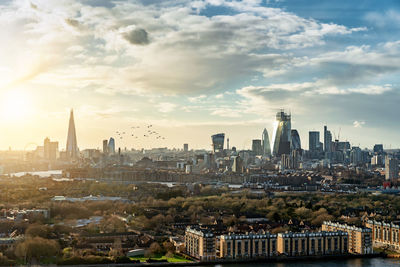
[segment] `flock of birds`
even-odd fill
[[[124,139],[124,137],[129,136],[129,135],[134,138],[136,139],[143,136],[145,138],[150,138],[152,137],[156,139],[160,139],[164,140],[166,138],[162,136],[159,133],[154,130],[153,129],[153,125],[149,124],[151,125],[144,126],[144,132],[140,133],[137,133],[141,127],[139,126],[132,126],[131,129],[131,133],[128,133],[124,131],[116,131],[117,136],[118,134],[119,139]]]

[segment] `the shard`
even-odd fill
[[[67,155],[70,158],[68,159],[73,159],[77,158],[78,154],[78,150],[76,134],[75,125],[74,120],[73,111],[71,108],[69,123],[68,132],[66,149]]]

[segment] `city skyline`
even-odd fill
[[[0,33],[3,43],[0,55],[0,91],[3,102],[0,149],[12,148],[22,150],[30,143],[40,143],[47,136],[60,142],[60,147],[64,147],[69,108],[74,108],[79,148],[101,148],[101,141],[114,136],[117,129],[128,130],[130,126],[152,124],[166,137],[161,140],[116,140],[116,147],[128,148],[173,147],[181,148],[183,143],[188,143],[190,147],[211,149],[209,135],[223,132],[238,149],[251,148],[252,139],[260,139],[264,128],[273,133],[274,114],[281,108],[293,113],[292,127],[298,130],[303,147],[308,147],[308,131],[315,130],[323,134],[323,125],[328,125],[333,137],[341,130],[341,139],[350,141],[353,145],[370,148],[377,143],[383,143],[386,148],[399,148],[400,144],[397,135],[400,126],[396,122],[396,110],[399,97],[398,83],[400,42],[396,37],[400,6],[395,0],[377,4],[373,1],[364,1],[359,5],[342,1],[330,3],[295,1],[197,1],[163,2],[123,1],[81,1],[67,0],[54,2],[34,0],[30,1],[3,1],[0,5],[0,19],[6,26]]]

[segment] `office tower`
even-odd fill
[[[386,156],[385,161],[385,179],[391,181],[396,180],[398,179],[399,167],[398,165],[399,163],[397,159],[391,158],[388,156]]]
[[[73,111],[71,108],[70,116],[68,132],[67,140],[67,144],[66,148],[67,156],[69,159],[73,159],[77,158],[78,154],[78,150],[76,134],[74,120]]]
[[[252,152],[256,155],[262,155],[263,153],[262,149],[261,140],[259,139],[255,139],[253,140],[252,141]]]
[[[283,154],[289,154],[290,152],[291,127],[291,115],[286,114],[282,109],[281,111],[276,114],[276,120],[273,139],[273,155],[279,157]]]
[[[103,153],[106,154],[108,153],[108,140],[103,140]]]
[[[320,142],[320,133],[317,131],[310,131],[309,134],[309,151],[313,152],[319,150]]]
[[[239,156],[235,156],[234,158],[233,156],[232,172],[239,173],[241,173],[242,172],[243,162],[242,158]]]
[[[224,133],[220,133],[211,136],[212,140],[213,152],[215,153],[222,152],[224,148],[224,143],[225,135]]]
[[[301,151],[301,144],[300,137],[297,130],[296,129],[292,129],[294,130],[291,130],[291,150],[294,150]]]
[[[327,126],[324,126],[324,152],[327,153],[331,152],[332,150],[332,135],[330,131],[328,129],[327,131]]]
[[[281,168],[282,170],[286,169],[290,169],[291,162],[290,161],[290,155],[288,154],[282,154],[281,157]]]
[[[362,163],[362,152],[360,148],[358,147],[352,147],[351,151],[350,152],[350,163],[354,165],[358,165]]]
[[[49,138],[47,136],[44,140],[44,144],[43,148],[44,152],[44,158],[47,160],[54,161],[57,159],[58,149],[58,142],[51,142]]]
[[[373,149],[374,153],[379,154],[383,154],[384,151],[383,146],[382,144],[375,144]]]
[[[229,143],[229,138],[227,138],[227,150],[229,151],[230,148]]]
[[[108,144],[108,153],[113,154],[115,154],[115,142],[114,138],[110,137]]]
[[[271,151],[269,137],[268,132],[265,128],[263,131],[262,138],[262,143],[263,155],[268,157],[271,156]]]
[[[188,152],[188,144],[184,144],[183,146],[184,152]]]

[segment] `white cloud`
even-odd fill
[[[365,125],[365,121],[357,121],[357,120],[353,122],[353,127],[357,128],[361,128]]]
[[[166,113],[172,112],[176,107],[177,105],[172,103],[166,102],[162,102],[157,105],[159,112]]]

